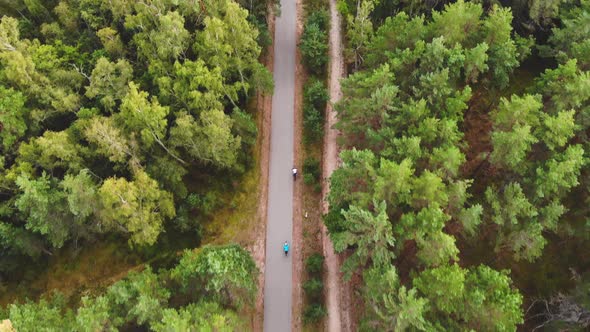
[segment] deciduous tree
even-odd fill
[[[110,178],[105,180],[99,190],[98,194],[102,207],[100,214],[100,221],[105,227],[130,233],[130,244],[151,245],[155,243],[163,227],[163,222],[175,216],[175,210],[172,195],[165,191],[159,189],[156,181],[152,179],[142,170],[136,170],[133,181],[129,181],[124,178]]]

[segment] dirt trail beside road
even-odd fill
[[[341,19],[336,6],[336,0],[330,0],[330,7],[331,25],[329,34],[330,42],[330,60],[329,83],[330,102],[328,104],[326,112],[326,121],[324,141],[323,170],[323,176],[324,182],[322,191],[323,203],[323,212],[327,214],[329,207],[326,198],[329,191],[329,184],[328,180],[332,173],[339,165],[337,138],[339,134],[337,130],[333,128],[337,120],[336,113],[332,106],[342,98],[340,80],[344,75],[344,65],[342,51],[341,26]],[[352,331],[349,311],[350,291],[341,281],[340,264],[339,257],[335,254],[332,243],[328,235],[326,227],[322,225],[322,234],[326,269],[325,281],[326,289],[326,305],[328,313],[326,324],[327,332]]]

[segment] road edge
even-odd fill
[[[256,300],[255,315],[252,325],[253,331],[263,331],[264,321],[264,296],[265,274],[266,248],[267,215],[268,205],[269,160],[270,152],[270,134],[272,115],[272,94],[268,95],[257,93],[257,109],[262,112],[258,119],[259,136],[258,138],[260,146],[259,156],[260,178],[259,185],[260,197],[259,195],[258,217],[261,226],[255,240],[258,250],[254,250],[254,258],[257,266],[260,272],[258,280],[258,292]],[[274,38],[275,22],[274,7],[271,2],[268,7],[268,29],[272,39],[271,44],[267,47],[265,56],[262,60],[263,65],[272,73],[274,69]]]
[[[303,176],[295,184],[293,190],[293,218],[292,247],[294,248],[292,260],[292,310],[291,331],[302,331],[303,293],[302,285],[303,275],[303,236],[302,213]],[[296,7],[297,11],[296,20],[296,45],[295,64],[294,121],[294,163],[298,169],[303,170],[303,161],[301,160],[303,147],[303,116],[302,112],[303,98],[303,83],[305,79],[305,69],[301,60],[301,53],[298,47],[303,30],[303,0],[296,0]]]

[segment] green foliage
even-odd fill
[[[532,145],[539,140],[532,134],[532,128],[538,125],[539,121],[539,112],[542,106],[539,96],[534,96],[528,95],[524,97],[512,96],[512,100],[502,99],[498,110],[493,114],[494,126],[494,131],[492,134],[492,141],[494,148],[491,157],[492,162],[516,171],[524,160]]]
[[[175,126],[171,129],[170,136],[171,134],[170,142],[172,146],[184,149],[190,157],[204,164],[211,164],[220,168],[233,168],[237,167],[237,157],[241,142],[241,137],[233,135],[231,131],[233,123],[232,119],[219,110],[213,110],[201,112],[199,122],[195,121],[193,117],[185,113],[180,113],[177,118]]]
[[[582,168],[586,163],[584,156],[584,150],[581,145],[569,145],[563,154],[556,155],[555,159],[551,159],[547,161],[545,169],[541,168],[537,168],[537,195],[540,197],[558,197],[562,196],[572,188],[579,184],[578,178],[580,177],[580,172]]]
[[[361,326],[368,331],[396,331],[408,329],[412,327],[418,330],[426,330],[429,325],[424,318],[427,308],[428,300],[418,297],[416,289],[407,290],[405,286],[400,286],[399,279],[394,266],[386,266],[382,267],[373,267],[365,271],[363,275],[365,282],[363,293],[368,302],[366,303],[367,315],[361,323]]]
[[[157,141],[161,141],[167,126],[166,118],[169,112],[169,109],[160,105],[156,99],[152,99],[148,102],[148,93],[141,91],[135,83],[129,82],[129,91],[123,100],[121,107],[120,118],[123,122],[126,130],[133,133],[140,133],[141,140],[148,148]]]
[[[38,237],[22,228],[16,227],[8,223],[0,222],[0,244],[5,250],[9,248],[10,250],[35,258],[39,257],[42,253],[43,247],[43,242]]]
[[[303,322],[306,324],[312,324],[320,321],[323,317],[327,315],[327,313],[326,309],[323,305],[319,304],[312,304],[305,308],[304,312],[303,313]]]
[[[141,245],[150,245],[155,243],[165,220],[172,218],[176,214],[171,194],[158,188],[157,182],[150,178],[144,171],[137,171],[133,181],[128,181],[123,178],[110,178],[104,181],[98,192],[102,208],[100,215],[106,227],[117,228],[122,228],[131,234],[130,243]]]
[[[431,27],[433,35],[443,36],[445,41],[449,45],[453,45],[457,43],[466,44],[469,42],[469,38],[480,28],[480,18],[483,13],[481,5],[460,0],[454,4],[445,6],[444,11],[438,12],[433,10],[432,17],[432,23]]]
[[[0,114],[0,124],[2,128],[0,131],[0,146],[1,150],[4,154],[8,154],[14,144],[23,137],[27,129],[27,123],[25,120],[28,116],[28,110],[24,107],[25,99],[23,94],[12,89],[7,89],[1,86],[0,87],[0,107],[3,111]]]
[[[27,162],[32,164],[41,166],[43,169],[51,171],[57,170],[66,170],[77,171],[81,169],[83,163],[82,156],[83,148],[75,142],[71,134],[65,131],[58,132],[46,131],[43,135],[20,145],[18,151],[19,155],[17,160],[22,163]]]
[[[548,25],[550,24],[552,19],[558,16],[559,8],[562,2],[563,1],[557,0],[548,0],[542,1],[538,0],[534,0],[530,2],[529,13],[530,16],[537,24]]]
[[[526,48],[518,50],[515,40],[511,37],[513,16],[510,8],[502,8],[496,5],[493,8],[488,18],[484,24],[484,29],[487,36],[485,41],[489,46],[489,64],[493,77],[494,84],[502,88],[506,87],[509,82],[509,75],[519,63],[522,54],[527,52]]]
[[[373,265],[380,266],[390,264],[395,255],[390,250],[395,241],[392,234],[391,226],[386,213],[386,204],[384,201],[379,203],[375,202],[373,204],[375,210],[374,214],[369,211],[361,209],[355,206],[350,206],[348,210],[343,210],[342,214],[348,225],[347,231],[331,235],[331,238],[334,243],[334,248],[336,252],[342,252],[350,246],[356,246],[355,252],[345,260],[342,267],[345,277],[349,279],[356,270],[366,264],[370,258]]]
[[[203,299],[212,300],[221,304],[241,307],[242,305],[253,303],[256,294],[258,269],[249,253],[237,245],[229,245],[221,247],[206,246],[197,252],[189,251],[185,252],[178,265],[172,272],[172,277],[180,284],[183,289],[195,288],[197,292],[201,293]]]
[[[165,307],[170,296],[170,291],[163,286],[158,276],[148,268],[140,273],[132,273],[124,280],[116,283],[109,287],[106,295],[109,299],[110,307],[112,314],[111,319],[116,321],[116,317],[120,317],[125,322],[135,322],[139,325],[152,322],[157,321],[162,317],[162,311]]]
[[[15,204],[19,211],[26,216],[27,223],[26,228],[32,231],[46,236],[54,248],[59,248],[63,246],[66,240],[70,237],[72,229],[72,216],[66,204],[66,195],[56,187],[55,180],[44,174],[39,179],[31,179],[25,176],[20,176],[16,182],[22,193],[17,199]]]
[[[304,282],[302,286],[305,292],[306,296],[311,299],[317,299],[321,298],[322,294],[323,286],[322,280],[317,278],[314,278]]]
[[[314,12],[307,17],[299,46],[303,59],[304,64],[306,65],[311,72],[321,76],[326,71],[325,67],[328,62],[328,42],[327,25],[328,15],[326,11],[322,10]]]
[[[230,310],[225,309],[218,304],[213,302],[201,302],[197,304],[190,304],[178,311],[171,308],[163,310],[163,317],[161,321],[151,325],[152,331],[183,331],[188,330],[211,331],[234,331],[243,328],[243,324],[236,313]]]
[[[327,313],[323,305],[323,290],[322,273],[324,258],[320,253],[314,253],[305,260],[306,271],[309,278],[302,286],[305,292],[307,300],[307,304],[304,310],[304,317],[303,319],[305,324],[313,324],[319,322],[320,319],[327,314]]]
[[[346,226],[345,221],[340,211],[334,209],[330,209],[330,211],[322,217],[325,224],[329,234],[333,234],[341,232],[346,230]]]
[[[61,331],[65,330],[86,331],[117,331],[121,329],[132,329],[149,328],[154,331],[200,330],[213,331],[232,331],[245,329],[245,324],[235,310],[234,305],[226,305],[200,297],[193,301],[172,307],[171,296],[178,290],[169,278],[185,263],[181,262],[172,270],[161,270],[159,274],[154,273],[149,266],[140,272],[131,272],[123,279],[109,286],[104,294],[95,297],[83,296],[78,308],[69,308],[70,301],[57,292],[49,300],[43,299],[36,303],[28,301],[23,304],[11,304],[6,315],[0,317],[10,319],[14,327],[21,331]],[[233,298],[241,296],[237,293],[233,293],[231,289],[225,289],[226,295]],[[219,272],[226,275],[231,279],[231,273],[235,276],[234,271]],[[231,247],[208,248],[212,250],[224,250]],[[239,250],[244,251],[250,260],[253,260],[242,248],[234,247]],[[217,277],[224,277],[218,273]],[[252,285],[256,285],[253,278]]]
[[[317,143],[321,141],[323,133],[324,127],[324,117],[321,111],[317,109],[312,106],[305,104],[303,110],[303,114],[304,118],[303,121],[305,137],[305,142],[309,144],[313,143]]]
[[[579,6],[571,6],[569,10],[561,11],[560,13],[561,24],[553,28],[549,40],[550,46],[546,45],[540,46],[541,54],[547,56],[556,57],[562,64],[571,59],[577,59],[580,67],[586,70],[590,68],[590,44],[588,40],[588,28],[590,24],[587,16],[590,11],[590,4],[586,1],[581,1]],[[537,9],[536,16],[545,21],[544,16],[554,17],[558,10],[559,2],[555,1],[548,1],[546,5],[543,1],[535,1]]]
[[[349,62],[354,64],[355,68],[358,68],[363,62],[367,47],[371,40],[373,33],[373,25],[369,17],[377,1],[373,0],[367,0],[363,1],[358,1],[356,15],[354,16],[350,14],[346,16],[347,24],[347,29],[346,34],[348,43],[345,52],[347,55]]]
[[[76,328],[85,332],[90,332],[98,330],[109,331],[116,331],[116,328],[121,322],[120,318],[114,319],[111,318],[111,305],[109,302],[109,297],[101,296],[96,298],[82,297],[82,306],[76,311]]]
[[[465,290],[465,275],[467,271],[463,270],[457,264],[424,271],[413,283],[415,287],[428,298],[433,307],[447,315],[457,310],[457,307],[461,301]]]
[[[324,258],[321,254],[317,253],[313,254],[307,258],[306,263],[306,268],[307,272],[313,275],[320,275],[322,271],[323,266]]]
[[[195,219],[210,215],[226,200],[208,192],[213,188],[223,188],[236,175],[252,166],[251,148],[256,142],[257,128],[249,104],[256,92],[271,93],[273,88],[272,76],[258,60],[262,47],[257,42],[269,38],[265,18],[270,0],[242,1],[153,1],[148,4],[121,0],[103,2],[90,0],[20,1],[0,1],[0,150],[0,205],[14,207],[3,215],[3,237],[15,236],[10,240],[3,240],[1,257],[18,253],[37,255],[76,242],[76,246],[87,246],[85,239],[104,240],[99,235],[122,235],[130,244],[153,245],[180,208],[184,197],[197,185],[204,198]],[[193,232],[201,220],[190,220],[183,229]],[[257,26],[266,31],[266,38],[259,39]],[[194,179],[217,179],[200,182]]]
[[[509,277],[490,268],[482,265],[472,270],[466,270],[454,265],[423,271],[418,278],[414,279],[414,285],[429,302],[428,317],[439,326],[454,329],[471,329],[478,328],[483,330],[510,331],[514,330],[517,324],[523,323],[522,313],[520,309],[522,302],[522,296],[511,289]]]
[[[325,85],[322,81],[315,79],[310,79],[306,84],[304,88],[304,103],[311,106],[322,113],[322,115],[329,97],[327,89]]]
[[[70,175],[66,175],[60,185],[64,189],[70,211],[78,223],[84,223],[86,219],[100,210],[100,207],[97,201],[97,195],[98,189],[90,173],[84,170],[75,176]]]
[[[320,181],[321,173],[320,164],[319,160],[312,157],[308,157],[304,162],[303,168],[304,178],[305,183],[309,185],[317,183]]]
[[[259,64],[257,58],[261,50],[260,46],[256,43],[258,32],[247,20],[247,11],[234,2],[226,0],[219,2],[225,6],[225,11],[221,17],[205,16],[203,32],[197,35],[197,42],[194,46],[195,50],[205,61],[210,67],[220,67],[223,77],[240,77],[237,82],[228,84],[226,95],[233,102],[237,101],[238,91],[242,90],[246,95],[250,88],[267,92],[272,90],[271,76],[262,74],[268,70]],[[251,80],[257,77],[265,77],[265,80]]]
[[[522,320],[520,295],[510,288],[510,278],[488,268],[486,278],[504,281],[490,283],[494,288],[479,288],[478,270],[459,268],[460,247],[483,249],[491,239],[498,254],[510,252],[515,259],[539,257],[546,242],[543,231],[557,228],[557,221],[566,211],[566,206],[548,195],[564,197],[579,183],[582,160],[579,154],[570,152],[568,166],[561,155],[578,135],[577,111],[569,111],[585,104],[585,94],[586,76],[573,64],[544,75],[544,82],[524,95],[511,97],[507,90],[514,70],[530,53],[531,39],[515,35],[513,28],[522,31],[520,11],[514,23],[512,10],[506,6],[470,1],[440,1],[435,4],[418,1],[339,1],[339,9],[347,19],[347,56],[353,73],[341,82],[343,97],[335,106],[339,120],[335,127],[341,131],[341,164],[330,179],[329,210],[324,220],[337,251],[348,251],[349,259],[342,265],[346,276],[363,269],[365,311],[362,330],[514,330]],[[562,97],[564,88],[550,85],[563,77],[568,79],[566,88],[575,99]],[[537,171],[545,177],[559,167],[563,180],[555,173],[546,184],[536,183]],[[497,322],[471,311],[471,307],[498,314]],[[470,254],[461,266],[477,263],[480,254]],[[497,290],[500,298],[484,300],[486,294]],[[403,268],[403,278],[398,278],[395,267]],[[359,226],[371,223],[370,232]],[[541,198],[539,191],[552,192]],[[569,108],[553,107],[558,103]]]
[[[311,78],[306,84],[304,90],[303,122],[304,128],[304,138],[307,144],[320,142],[323,136],[324,120],[324,113],[329,96],[324,83],[316,79]]]
[[[555,117],[544,114],[542,116],[542,125],[537,136],[543,140],[549,149],[554,150],[565,146],[569,139],[571,139],[575,134],[575,130],[577,126],[574,118],[575,114],[575,110],[571,110],[567,111],[560,111]]]
[[[65,304],[62,297],[58,295],[54,295],[49,301],[42,299],[38,303],[28,302],[21,305],[14,304],[10,305],[8,314],[13,327],[16,331],[30,332],[42,330],[50,331],[63,330],[69,330],[72,326],[72,319],[71,312],[65,310]]]
[[[122,100],[129,90],[128,85],[132,78],[132,66],[125,60],[120,60],[116,63],[113,63],[104,58],[100,58],[97,62],[90,79],[90,84],[87,88],[85,95],[90,98],[100,97],[100,102],[107,110],[112,111],[115,106],[117,101]]]

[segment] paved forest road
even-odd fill
[[[292,266],[291,253],[285,258],[282,248],[284,241],[291,243],[292,234],[293,198],[293,182],[291,172],[293,166],[294,134],[294,107],[296,35],[296,0],[281,0],[281,16],[276,18],[274,45],[274,73],[275,87],[272,103],[272,117],[270,143],[268,204],[266,250],[264,304],[264,332],[279,332],[290,331],[291,327],[292,275]]]

